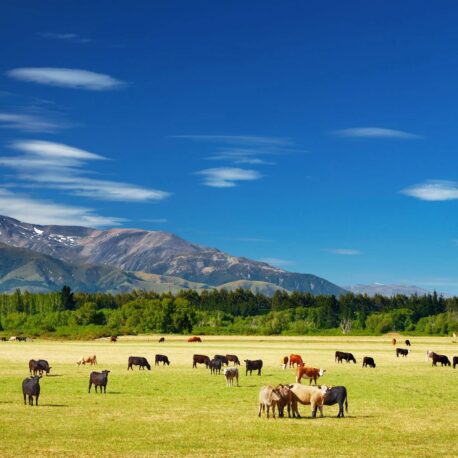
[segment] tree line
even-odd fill
[[[233,291],[221,290],[211,290],[200,292],[185,290],[175,294],[138,291],[115,294],[73,292],[67,285],[61,291],[49,293],[33,293],[17,290],[11,294],[0,294],[0,331],[3,335],[12,334],[42,335],[89,338],[118,334],[159,333],[182,333],[264,335],[347,334],[380,334],[392,331],[422,334],[434,334],[443,335],[458,331],[458,297],[445,298],[435,293],[422,296],[397,295],[392,297],[377,295],[372,297],[350,293],[338,296],[328,295],[314,296],[310,293],[277,291],[272,297],[242,289]]]

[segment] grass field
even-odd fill
[[[412,352],[407,359],[396,359],[389,337],[309,337],[205,337],[203,344],[188,344],[182,336],[167,337],[164,344],[157,344],[157,336],[122,338],[115,344],[106,341],[72,342],[37,341],[24,343],[8,342],[0,344],[0,456],[204,456],[300,456],[321,457],[347,456],[360,457],[458,457],[458,369],[433,367],[424,359],[427,348],[451,356],[458,355],[458,344],[453,344],[450,338],[412,338]],[[257,419],[257,395],[262,384],[294,383],[294,371],[280,369],[280,356],[301,353],[307,365],[328,369],[320,383],[346,386],[349,394],[349,416],[343,419],[335,418],[338,406],[324,407],[325,418],[310,419],[310,406],[301,406],[302,419]],[[192,369],[192,356],[195,352],[209,355],[235,353],[242,359],[264,359],[263,376],[245,376],[242,367],[239,388],[226,388],[223,376],[213,376],[203,367]],[[51,376],[40,379],[42,392],[38,408],[25,406],[22,399],[21,382],[28,374],[28,361],[32,358],[48,359],[52,367]],[[96,370],[111,369],[106,396],[87,392],[90,368],[74,364],[82,355],[96,354],[99,362]],[[153,365],[155,352],[167,354],[172,362],[170,367],[153,367],[151,371],[126,371],[128,355],[146,356]],[[335,364],[333,355],[336,349],[354,352],[358,364]],[[377,369],[362,369],[361,362],[364,355],[375,357]]]

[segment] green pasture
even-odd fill
[[[458,345],[443,337],[412,337],[412,353],[405,359],[396,357],[389,337],[205,337],[203,344],[188,344],[183,336],[166,337],[166,343],[158,344],[158,336],[121,337],[116,344],[104,340],[85,342],[64,341],[0,342],[0,456],[81,456],[96,457],[184,456],[253,457],[261,456],[322,457],[458,457],[458,369],[434,367],[424,358],[427,349],[453,356],[458,354]],[[343,419],[336,418],[338,406],[324,407],[325,418],[310,419],[310,406],[301,406],[302,419],[258,419],[257,414],[257,398],[260,387],[266,384],[293,383],[295,378],[293,369],[281,370],[280,358],[291,353],[300,353],[307,365],[326,368],[327,372],[320,380],[322,384],[347,386],[349,396],[349,415]],[[223,375],[211,375],[203,366],[192,370],[192,356],[195,352],[208,355],[234,353],[241,359],[264,359],[263,376],[246,376],[242,365],[239,388],[226,388]],[[28,374],[28,361],[32,358],[47,359],[52,367],[51,376],[41,378],[41,395],[38,408],[23,404],[21,382]],[[78,366],[74,363],[83,356],[96,354],[99,363],[95,370],[111,370],[106,395],[87,393],[90,366]],[[127,357],[146,356],[153,366],[151,371],[127,371]],[[352,351],[359,364],[335,364],[334,357],[335,350]],[[169,355],[171,367],[153,367],[156,352]],[[377,369],[362,369],[362,356],[374,356]]]

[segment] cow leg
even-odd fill
[[[312,418],[316,418],[317,406],[313,403],[311,404],[312,412]]]
[[[104,385],[104,392],[106,395],[106,385]]]
[[[323,407],[321,406],[318,407],[320,411],[320,416],[322,419],[324,415],[323,414]]]
[[[25,393],[23,393],[24,401],[25,406],[27,404],[26,399],[27,397]]]
[[[29,395],[29,405],[33,406],[33,396],[31,395]]]
[[[263,408],[263,404],[261,403],[260,402],[259,407],[258,417],[261,417]]]
[[[38,406],[38,402],[39,394],[37,394],[35,400],[35,405]],[[33,397],[32,399],[32,404],[33,402]]]
[[[89,384],[88,393],[90,393],[92,385],[92,383],[90,380]]]

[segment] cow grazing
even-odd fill
[[[33,398],[35,395],[35,405],[38,406],[38,400],[40,393],[40,387],[39,380],[41,376],[34,375],[33,377],[24,379],[22,383],[22,387],[24,402],[25,406],[27,404],[26,399],[28,396],[29,405],[33,406]]]
[[[96,355],[92,355],[94,356],[89,356],[83,357],[78,361],[77,362],[78,365],[85,365],[87,364],[94,365],[98,364],[97,361]]]
[[[222,365],[224,365],[228,366],[229,361],[228,360],[226,356],[222,355],[216,355],[215,354],[214,359],[217,359],[221,361]]]
[[[289,360],[288,356],[285,356],[281,358],[281,364],[283,369],[285,370],[287,368]]]
[[[406,339],[405,341],[405,345],[409,347],[411,346],[411,343],[409,339]]]
[[[17,340],[17,336],[12,336],[8,339],[10,342],[15,341]]]
[[[343,359],[344,361],[345,359],[348,364],[351,360],[352,361],[356,364],[356,360],[352,353],[337,351],[335,353],[335,361],[337,361],[337,363],[342,363]]]
[[[237,386],[238,388],[239,384],[239,372],[237,367],[232,367],[228,368],[223,368],[223,373],[225,377],[227,386],[234,386],[234,380],[236,380]]]
[[[19,336],[15,339],[19,342],[25,342],[27,341],[27,337],[23,336]]]
[[[228,354],[227,353],[226,358],[228,361],[229,362],[233,362],[235,367],[235,365],[240,365],[240,361],[238,357],[236,355],[232,355]]]
[[[30,374],[37,375],[37,373],[42,376],[43,372],[45,372],[47,376],[48,375],[51,369],[48,362],[45,360],[35,360],[33,359],[29,361],[29,368]]]
[[[197,364],[205,364],[206,368],[209,368],[210,363],[210,359],[208,356],[204,355],[194,354],[193,357],[193,363],[192,367],[195,368],[197,367]]]
[[[441,355],[434,352],[428,352],[428,357],[432,359],[432,366],[437,366],[437,363],[441,363],[441,366],[451,366],[451,362],[450,361],[446,355]]]
[[[398,341],[394,338],[392,338],[391,342],[393,346],[395,346],[397,342]]]
[[[367,367],[376,368],[376,365],[374,359],[371,357],[365,356],[363,359],[363,363],[362,367]]]
[[[326,370],[321,368],[314,368],[303,366],[299,366],[298,368],[297,366],[296,377],[296,383],[300,383],[302,377],[308,378],[309,379],[309,383],[311,386],[312,381],[312,379],[316,385],[316,383],[318,378],[322,376]]]
[[[345,405],[345,409],[348,415],[348,402],[347,391],[344,386],[335,386],[328,389],[325,394],[324,399],[324,405],[330,405],[339,404],[339,412],[337,418],[344,417],[344,403]]]
[[[301,356],[297,354],[291,354],[289,357],[289,367],[301,366],[304,365],[303,361]]]
[[[110,338],[110,342],[114,342],[113,343],[117,342],[118,338],[117,336],[111,336]]]
[[[165,364],[170,365],[170,362],[167,356],[166,355],[156,354],[155,357],[155,365],[159,365],[160,362],[162,362],[164,366]]]
[[[320,410],[320,416],[323,417],[323,411],[324,397],[327,391],[327,387],[324,385],[320,388],[313,386],[308,386],[297,383],[289,386],[292,393],[292,398],[291,403],[292,405],[293,417],[296,416],[300,419],[300,415],[298,409],[298,402],[304,405],[311,405],[312,413],[312,418],[316,417],[317,408]]]
[[[453,359],[453,367],[455,370],[455,368],[458,363],[458,356],[454,356]]]
[[[247,377],[249,371],[251,376],[253,370],[258,370],[258,376],[261,375],[261,371],[263,364],[262,360],[244,360],[244,361],[246,365],[246,375]]]
[[[213,374],[221,374],[222,362],[220,359],[218,359],[215,358],[211,360],[209,366],[212,375]]]
[[[262,411],[266,411],[267,418],[269,418],[269,413],[271,407],[272,409],[272,415],[275,420],[275,408],[277,404],[280,400],[279,394],[270,386],[263,386],[260,391],[259,396],[259,408],[258,417],[261,417]]]
[[[279,395],[280,399],[277,403],[279,417],[284,418],[284,410],[287,406],[288,417],[291,418],[291,409],[292,393],[289,385],[279,384],[273,391]]]
[[[165,338],[163,337],[161,337],[158,342],[161,343],[165,342]]]
[[[202,339],[201,338],[197,336],[193,336],[193,337],[188,338],[188,343],[201,343],[202,341]]]
[[[148,370],[151,370],[151,367],[146,358],[142,357],[129,356],[128,361],[128,366],[127,370],[131,369],[132,371],[134,365],[139,366],[139,370],[140,369],[144,370],[145,366]]]
[[[6,337],[1,337],[1,339],[0,339],[2,342],[6,342],[7,341]]]
[[[89,387],[88,392],[90,393],[92,385],[96,386],[95,387],[95,391],[97,394],[97,387],[100,387],[100,393],[102,393],[102,389],[105,394],[106,394],[106,388],[108,381],[108,374],[111,372],[108,370],[104,370],[101,372],[91,372],[89,382]]]
[[[398,358],[400,354],[403,358],[407,357],[410,351],[409,349],[396,348],[396,355]]]

